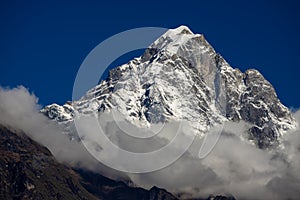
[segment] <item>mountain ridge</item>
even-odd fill
[[[125,119],[138,126],[147,126],[151,124],[162,123],[172,120],[185,120],[191,123],[197,133],[203,136],[212,127],[227,121],[238,121],[243,120],[250,124],[249,129],[249,139],[255,143],[259,148],[268,148],[277,144],[281,135],[297,126],[296,122],[291,113],[279,100],[273,87],[256,69],[250,69],[243,73],[238,69],[232,68],[221,55],[217,53],[201,34],[194,34],[187,26],[181,26],[175,29],[171,29],[151,44],[142,56],[134,59],[125,64],[110,70],[108,78],[90,90],[79,100],[67,103],[62,106],[54,104],[45,107],[41,112],[62,124],[69,127],[76,115],[88,115],[94,113],[108,112],[114,108],[123,115]]]

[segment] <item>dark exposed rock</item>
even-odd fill
[[[17,133],[0,125],[0,199],[82,199],[98,199],[85,190],[83,186],[80,185],[78,176],[69,168],[55,161],[49,150],[35,142],[28,137],[23,133],[19,132]]]
[[[156,187],[151,188],[150,190],[146,190],[142,188],[136,187],[130,187],[124,183],[119,181],[115,181],[103,176],[102,175],[80,169],[75,171],[80,174],[82,178],[82,184],[89,192],[102,199],[111,200],[174,200],[178,199],[170,193],[163,189]]]
[[[158,49],[152,48],[148,48],[148,50],[147,48],[145,52],[142,56],[142,60],[144,61],[147,61],[154,57],[154,56],[158,51]]]

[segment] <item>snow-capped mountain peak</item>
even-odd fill
[[[175,29],[171,29],[169,30],[154,42],[150,47],[150,48],[162,50],[165,50],[175,54],[178,52],[179,48],[183,46],[188,41],[194,38],[198,38],[203,37],[202,35],[198,34],[193,34],[191,30],[187,27],[185,26],[181,26]]]
[[[212,47],[201,34],[194,34],[187,26],[181,26],[177,28],[169,30],[150,45],[143,55],[111,70],[107,79],[89,91],[80,100],[61,107],[55,104],[45,107],[42,112],[61,123],[70,124],[74,115],[88,115],[94,113],[101,113],[115,109],[124,115],[127,120],[139,126],[146,126],[171,120],[179,121],[184,120],[190,122],[196,132],[203,135],[212,127],[225,121],[235,121],[244,120],[252,125],[249,130],[249,138],[262,148],[268,147],[277,142],[277,138],[288,130],[296,127],[296,123],[289,110],[280,103],[272,86],[257,70],[250,69],[243,73],[237,69],[233,69]]]

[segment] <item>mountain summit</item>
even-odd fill
[[[249,123],[249,139],[254,141],[259,148],[267,148],[277,143],[279,137],[287,131],[296,127],[296,122],[291,113],[279,100],[273,87],[256,69],[250,69],[243,73],[238,69],[232,68],[221,55],[217,53],[201,34],[194,34],[187,26],[181,26],[177,28],[169,30],[150,45],[143,55],[111,70],[107,79],[88,91],[80,100],[66,103],[62,106],[55,104],[46,106],[41,112],[62,124],[70,126],[75,115],[89,115],[95,113],[108,112],[113,109],[119,111],[130,122],[139,126],[147,126],[172,120],[178,121],[183,120],[190,122],[197,133],[203,135],[212,127],[226,121],[238,121],[243,120]]]

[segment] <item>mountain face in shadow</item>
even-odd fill
[[[23,133],[19,132],[0,126],[0,199],[98,199],[88,192],[80,183],[80,178],[72,169],[57,162],[48,149],[40,145],[28,137]]]
[[[138,200],[173,200],[178,199],[170,193],[165,190],[154,186],[150,190],[146,190],[142,188],[133,188],[128,186],[124,183],[119,181],[115,181],[103,176],[102,175],[80,169],[77,169],[76,172],[81,175],[82,181],[82,185],[90,192],[98,197],[102,199],[111,200],[125,200],[129,199]]]

